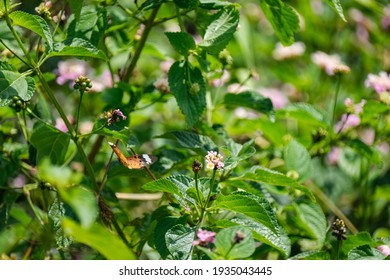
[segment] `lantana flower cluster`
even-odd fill
[[[338,132],[346,131],[350,129],[359,125],[361,120],[359,114],[362,113],[366,100],[362,99],[359,103],[355,104],[353,100],[349,98],[347,98],[344,103],[345,104],[347,113],[345,113],[341,116],[341,120],[336,124],[335,131]]]
[[[197,240],[194,240],[192,244],[195,246],[209,247],[209,245],[213,244],[215,241],[215,237],[216,233],[212,231],[205,230],[199,229],[197,233]]]
[[[341,58],[338,55],[334,54],[330,55],[320,51],[316,51],[318,52],[313,53],[311,57],[312,60],[314,64],[315,64],[325,71],[328,75],[332,76],[336,74],[346,74],[350,72],[350,68],[342,62]]]
[[[212,169],[216,170],[217,169],[222,169],[224,166],[223,160],[223,156],[215,151],[209,151],[207,155],[205,157],[206,162],[206,166],[208,169]]]
[[[380,100],[387,104],[390,104],[390,74],[387,73],[383,71],[381,71],[378,75],[370,74],[368,76],[365,82],[366,87],[374,89],[375,92],[379,94],[379,96]]]

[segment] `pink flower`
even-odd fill
[[[214,243],[215,241],[215,237],[216,233],[212,231],[210,231],[199,229],[197,233],[198,240],[193,241],[193,245],[195,246],[200,245],[198,246],[206,247],[209,245]]]
[[[206,167],[210,169],[220,169],[224,167],[223,158],[223,156],[214,151],[209,151],[207,155],[205,157],[206,163]]]
[[[390,5],[388,5],[384,7],[384,11],[383,16],[381,23],[383,30],[387,31],[388,30],[390,29]]]
[[[339,56],[335,54],[331,55],[329,55],[323,52],[319,51],[317,51],[311,55],[311,58],[314,64],[315,64],[325,71],[328,75],[332,76],[337,73],[347,73],[350,71],[349,67],[344,64],[341,60]]]
[[[262,96],[270,98],[270,99],[275,109],[280,109],[285,107],[289,101],[286,95],[280,90],[276,88],[260,88],[259,91],[260,92]]]
[[[383,253],[386,257],[390,255],[390,247],[387,245],[381,245],[375,248],[382,252],[382,255]]]
[[[370,74],[368,76],[365,82],[365,86],[369,88],[373,88],[378,94],[380,94],[384,92],[390,92],[390,75],[383,71],[381,71],[378,75]]]
[[[110,110],[112,111],[105,112],[104,116],[107,120],[107,125],[109,126],[113,124],[111,123],[118,122],[122,119],[122,120],[126,120],[127,118],[121,111],[120,109],[116,109],[114,110]]]
[[[359,125],[360,123],[360,118],[358,115],[354,114],[343,114],[340,121],[336,124],[335,131],[338,132],[346,131],[350,129]]]
[[[366,104],[366,100],[364,99],[362,99],[359,103],[355,104],[353,100],[350,98],[346,98],[348,99],[345,99],[344,103],[346,107],[348,113],[354,114],[358,114],[362,113],[364,105]]]
[[[327,156],[327,161],[328,159],[329,164],[333,165],[337,165],[342,151],[340,147],[332,147],[331,151],[329,152]]]
[[[277,43],[275,48],[272,54],[273,54],[274,59],[279,60],[285,60],[293,58],[298,57],[304,54],[306,48],[304,43],[300,42],[296,42],[290,46],[284,47],[281,43]]]
[[[112,77],[110,71],[106,70],[101,74],[101,75],[99,78],[95,78],[91,79],[92,87],[90,90],[93,92],[100,92],[104,90],[106,88],[110,88],[113,86],[113,82]]]
[[[67,131],[68,133],[68,129],[63,119],[61,118],[57,118],[56,120],[55,127],[59,130],[66,133]],[[68,116],[68,120],[71,124],[75,121],[74,120],[72,116]]]
[[[58,75],[56,80],[58,84],[62,85],[69,81],[73,82],[76,79],[80,76],[87,76],[88,68],[88,64],[84,61],[75,59],[71,59],[69,60],[61,61],[58,63],[58,67],[57,72]],[[71,87],[74,86],[72,82]]]

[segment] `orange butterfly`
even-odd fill
[[[111,147],[121,163],[122,164],[129,169],[141,169],[145,167],[146,166],[153,164],[157,159],[157,158],[151,155],[147,154],[136,155],[127,157],[122,153],[116,145],[111,142],[107,142]]]

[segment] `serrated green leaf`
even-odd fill
[[[168,38],[170,43],[175,50],[182,55],[186,57],[188,56],[190,50],[196,49],[196,45],[194,40],[192,36],[185,32],[165,32],[165,34]]]
[[[296,141],[297,140],[292,139],[285,148],[284,155],[286,170],[289,171],[294,171],[298,172],[299,176],[298,181],[303,182],[310,178],[312,174],[311,158],[308,152],[304,146]]]
[[[197,7],[199,3],[199,0],[174,0],[174,2],[179,8],[186,9],[193,9]]]
[[[21,26],[32,31],[36,33],[44,39],[48,45],[49,49],[49,51],[52,49],[53,45],[53,40],[51,32],[49,27],[45,20],[40,16],[38,15],[34,15],[21,11],[18,10],[11,13],[9,16],[12,20],[14,25],[16,25]]]
[[[24,75],[12,70],[12,68],[9,68],[7,63],[3,62],[0,65],[0,107],[5,106],[11,103],[13,96],[18,96],[24,101],[29,101],[34,94],[35,90],[35,83],[33,78]]]
[[[188,126],[193,126],[200,118],[206,106],[206,84],[201,72],[198,68],[194,67],[188,62],[181,63],[177,61],[171,67],[168,74],[168,81],[171,90],[176,99],[178,105],[184,115],[185,115]]]
[[[52,127],[45,125],[43,125],[32,131],[33,132],[31,136],[31,143],[37,150],[37,162],[39,162],[46,157],[50,158],[51,162],[55,164],[62,164],[65,158],[66,153],[69,145],[70,139],[70,135],[62,132]]]
[[[172,176],[167,177],[167,180],[171,181],[178,189],[179,190],[179,194],[175,195],[175,197],[182,206],[184,207],[189,204],[188,203],[188,202],[194,205],[196,205],[196,201],[186,193],[191,188],[193,180],[192,178],[184,175],[174,175]]]
[[[19,241],[25,238],[28,238],[28,228],[27,228],[21,224],[13,224],[1,231],[0,232],[0,254],[9,254],[12,249],[17,245]]]
[[[142,188],[145,190],[153,191],[170,193],[179,195],[179,190],[178,188],[173,182],[166,178],[160,178],[162,179],[155,180],[144,185],[143,186]]]
[[[260,0],[260,4],[263,11],[266,17],[271,24],[276,34],[283,45],[291,45],[294,41],[294,35],[299,29],[299,19],[297,13],[289,6],[280,0]]]
[[[176,225],[184,225],[185,223],[186,218],[187,217],[184,216],[180,217],[165,217],[160,220],[158,220],[154,233],[153,239],[157,250],[163,259],[165,259],[169,256],[170,252],[168,248],[168,243],[167,245],[165,237],[168,230],[169,230]]]
[[[340,17],[344,22],[348,22],[347,21],[344,15],[343,10],[343,9],[339,0],[326,0],[329,5]]]
[[[48,54],[47,58],[54,57],[68,56],[77,57],[88,57],[95,58],[103,60],[107,60],[107,59],[104,53],[96,48],[96,47],[87,41],[83,39],[79,38],[69,38],[63,42],[54,44],[53,51]]]
[[[48,212],[48,216],[53,222],[53,229],[55,233],[55,238],[57,246],[60,249],[68,248],[72,243],[73,241],[72,239],[65,235],[62,226],[62,221],[64,217],[65,219],[66,214],[66,210],[64,206],[64,203],[62,202],[56,197],[53,202],[49,208]]]
[[[383,253],[378,250],[367,245],[363,245],[353,249],[348,253],[348,260],[384,260],[386,257]]]
[[[330,260],[330,256],[329,252],[317,250],[315,250],[311,251],[303,252],[294,256],[288,259],[295,260]]]
[[[94,194],[90,191],[83,187],[77,186],[78,187],[66,188],[57,188],[60,194],[62,199],[71,207],[76,214],[80,222],[82,227],[87,228],[91,226],[95,221],[97,217],[99,212],[96,198]]]
[[[376,164],[380,164],[382,162],[380,154],[370,146],[369,146],[363,142],[359,139],[352,139],[345,144],[349,147],[350,147],[356,151],[361,155],[365,157],[372,162]]]
[[[344,147],[341,152],[338,163],[339,167],[348,175],[353,178],[356,179],[360,178],[361,172],[362,162],[363,158],[362,157],[358,152],[353,149],[349,147]]]
[[[225,170],[229,170],[233,169],[239,165],[241,161],[248,159],[256,153],[256,149],[253,146],[253,142],[252,140],[247,142],[242,145],[234,142],[233,140],[229,139],[227,141],[227,149],[221,149],[224,153],[226,155],[226,159],[224,159],[224,168]]]
[[[169,251],[172,256],[174,260],[185,260],[189,258],[191,253],[192,245],[193,240],[194,242],[195,232],[195,228],[187,227],[181,224],[174,226],[167,231],[165,237],[165,241],[167,245]]]
[[[235,192],[226,196],[220,196],[215,203],[215,207],[225,209],[239,213],[251,218],[256,221],[262,224],[272,231],[273,233],[277,233],[275,222],[275,215],[267,200],[263,197],[259,197],[245,192]]]
[[[258,182],[265,183],[276,186],[290,187],[301,191],[309,197],[313,201],[315,201],[315,198],[311,190],[304,186],[300,184],[296,181],[286,176],[282,173],[262,167],[258,166],[252,171],[246,173],[241,176],[229,179],[232,180],[246,180]]]
[[[204,153],[206,153],[211,150],[215,150],[216,146],[216,144],[207,136],[201,135],[194,132],[188,131],[172,131],[156,137],[156,138],[160,138],[173,139],[177,141],[179,145],[183,148],[194,149],[199,149]]]
[[[136,259],[135,254],[123,243],[121,239],[111,231],[104,227],[96,223],[87,229],[79,225],[70,219],[63,219],[62,225],[65,233],[71,237],[76,241],[85,244],[90,247],[96,250],[101,254],[107,259],[112,260],[129,260]]]
[[[199,7],[203,8],[201,9],[206,9],[213,10],[218,9],[231,5],[231,3],[226,1],[216,0],[199,0]]]
[[[215,240],[215,245],[218,252],[224,259],[242,259],[246,258],[250,256],[254,253],[255,249],[255,243],[253,239],[251,230],[245,227],[239,226],[235,226],[233,227],[226,228],[217,233]]]
[[[269,114],[273,114],[273,106],[271,100],[254,91],[245,91],[238,94],[226,94],[223,102],[226,106],[235,108],[238,107],[244,107],[252,109],[262,113]]]
[[[322,248],[326,236],[327,224],[325,216],[320,206],[317,204],[310,201],[303,201],[296,203],[298,202],[292,203],[296,213],[296,217],[299,221],[299,227],[303,228],[308,235],[308,236],[317,240],[318,244],[317,243],[318,248]]]
[[[203,47],[207,52],[213,55],[217,55],[226,47],[229,42],[233,37],[233,35],[237,28],[239,21],[239,12],[235,6],[231,5],[224,8],[219,12],[215,16],[214,20],[209,24],[207,28],[204,36],[202,42],[199,43],[199,46]]]
[[[227,228],[236,225],[240,225],[248,228],[252,230],[253,237],[258,240],[276,249],[282,253],[284,257],[288,257],[290,253],[291,249],[291,244],[287,234],[284,229],[278,226],[278,233],[275,233],[261,223],[254,220],[253,219],[243,215],[238,215],[238,216],[229,220],[220,220],[215,224],[219,227]]]

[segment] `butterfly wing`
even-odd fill
[[[123,154],[116,145],[111,142],[107,142],[111,147],[121,163],[121,164],[130,169],[141,169],[148,165],[153,164],[157,159],[157,158],[151,155],[146,154],[130,156],[128,157],[124,156]]]

